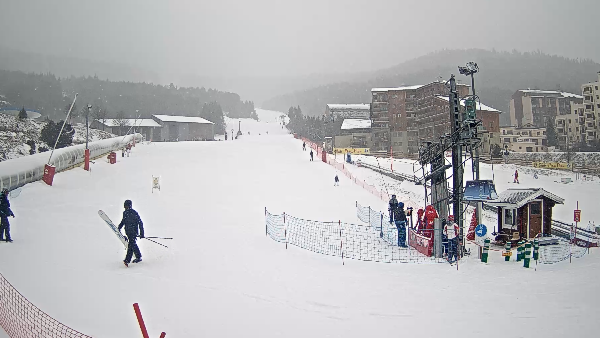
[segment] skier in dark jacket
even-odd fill
[[[398,206],[398,202],[394,193],[392,196],[392,197],[389,202],[389,208],[388,208],[390,219],[390,223],[392,223],[394,219],[394,217],[395,211]]]
[[[10,204],[8,200],[8,195],[9,193],[7,189],[3,189],[0,196],[0,240],[4,240],[7,242],[12,242],[10,234],[10,224],[8,218],[10,216],[15,217],[14,214],[10,208]]]
[[[403,202],[398,202],[394,212],[394,221],[398,231],[398,246],[402,247],[406,247],[406,222],[407,220]]]
[[[307,150],[306,149],[306,144],[307,143],[303,142],[303,151]]]
[[[313,161],[313,155],[314,155],[312,150],[311,148],[310,155],[310,161]]]
[[[138,263],[142,261],[142,256],[136,241],[138,234],[138,226],[139,228],[139,237],[144,239],[144,230],[142,221],[137,212],[132,207],[132,201],[127,199],[124,203],[125,210],[123,213],[123,218],[118,227],[119,232],[124,225],[127,239],[128,239],[128,247],[124,263],[127,267],[130,262],[133,254],[137,258],[133,259],[133,263]]]

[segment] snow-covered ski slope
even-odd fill
[[[40,182],[27,185],[11,205],[17,217],[11,220],[14,243],[0,243],[0,271],[23,295],[48,314],[79,331],[95,337],[132,337],[141,336],[131,304],[139,302],[151,337],[167,331],[167,337],[476,337],[544,337],[587,336],[596,335],[599,297],[595,283],[600,276],[599,249],[592,249],[592,254],[573,261],[524,269],[521,263],[500,261],[499,254],[490,256],[489,266],[470,258],[461,263],[459,271],[447,264],[390,264],[356,261],[321,255],[277,243],[265,236],[264,207],[275,213],[287,213],[305,219],[357,222],[354,201],[384,209],[383,202],[342,177],[341,187],[333,187],[335,170],[321,161],[310,162],[308,152],[301,151],[301,142],[284,133],[276,121],[255,123],[251,134],[234,141],[162,143],[135,146],[129,158],[119,158],[115,165],[96,160],[91,174],[78,168],[56,175],[53,188]],[[124,199],[130,199],[144,222],[146,235],[172,237],[167,249],[145,240],[139,240],[144,261],[126,268],[121,264],[125,254],[122,245],[97,213],[100,208],[119,223]],[[161,192],[151,191],[151,175],[161,175]]]
[[[586,227],[589,221],[593,221],[596,225],[600,223],[600,210],[596,197],[600,192],[600,181],[598,177],[585,181],[576,179],[576,173],[567,171],[540,169],[512,164],[495,164],[492,169],[492,164],[480,163],[481,179],[493,179],[498,193],[502,192],[508,189],[535,188],[542,188],[565,199],[565,204],[553,207],[553,219],[569,223],[573,222],[573,211],[576,207],[579,200],[582,222],[578,225]],[[363,179],[368,183],[376,186],[379,190],[395,193],[402,198],[416,202],[422,207],[425,193],[423,186],[417,186],[410,182],[400,182],[366,168],[360,168],[354,165],[347,165],[347,169],[359,178]],[[371,156],[353,155],[352,160],[362,162],[389,170],[393,168],[394,172],[423,178],[421,167],[417,161],[405,159],[394,159],[392,166],[390,158],[378,158]],[[471,160],[465,163],[464,181],[473,180]],[[515,170],[518,170],[520,184],[513,183]],[[561,183],[561,178],[571,178],[571,183]],[[490,213],[494,220],[489,220],[493,227],[495,223],[495,213]],[[452,169],[447,169],[447,178],[452,176]],[[343,161],[343,156],[337,155],[337,161]],[[452,187],[452,182],[450,178],[448,187]],[[538,179],[534,179],[534,173],[538,174]]]

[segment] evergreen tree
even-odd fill
[[[555,129],[554,124],[555,123],[554,118],[549,118],[547,119],[546,128],[546,134],[547,138],[548,146],[556,146],[558,145],[558,141],[557,134]]]
[[[40,140],[53,147],[58,137],[58,141],[56,144],[56,149],[63,148],[72,145],[72,142],[75,131],[69,123],[65,124],[62,134],[59,135],[62,125],[64,121],[60,121],[56,124],[54,121],[50,121],[43,127],[41,131]]]
[[[23,120],[27,118],[27,113],[24,107],[19,111],[18,118],[22,120]]]

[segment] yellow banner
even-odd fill
[[[361,154],[369,154],[370,152],[369,148],[334,148],[334,153],[342,153]]]
[[[569,169],[570,167],[571,166],[567,163],[561,162],[533,162],[533,166],[536,168],[558,169]]]

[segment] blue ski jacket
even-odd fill
[[[138,225],[139,227],[139,235],[143,237],[144,233],[143,223],[138,213],[133,209],[126,209],[123,213],[123,217],[118,227],[119,231],[124,225],[126,234],[133,234],[138,235]]]
[[[0,218],[6,218],[10,216],[15,216],[10,208],[10,203],[6,195],[2,194],[0,197]]]

